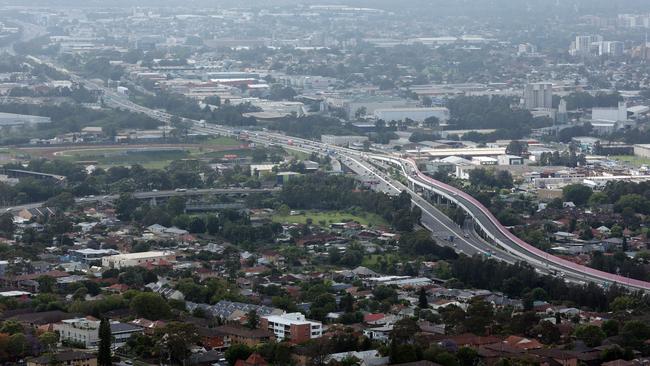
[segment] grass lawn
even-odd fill
[[[237,155],[237,157],[246,157],[251,156],[253,150],[249,149],[232,149],[234,150],[220,151],[213,151],[202,154],[202,157],[207,158],[222,158],[226,155]]]
[[[311,218],[314,225],[320,225],[324,222],[326,227],[327,226],[332,223],[336,223],[348,221],[355,221],[367,226],[386,226],[387,224],[383,218],[375,214],[369,213],[363,213],[358,215],[354,215],[350,213],[338,211],[306,211],[299,215],[294,215],[282,216],[276,215],[272,218],[274,222],[283,223],[292,223],[305,224],[308,218]]]
[[[175,160],[191,157],[192,151],[188,150],[158,150],[148,151],[144,150],[140,151],[136,150],[118,149],[98,149],[96,150],[89,150],[65,152],[58,156],[61,158],[76,161],[97,161],[98,165],[104,168],[115,166],[121,166],[138,164],[148,169],[163,169],[171,162]]]
[[[380,258],[385,257],[387,263],[388,263],[392,262],[390,261],[396,258],[396,254],[385,253],[387,254],[374,254],[366,256],[364,258],[361,264],[361,266],[363,266],[369,268],[377,268]]]
[[[220,137],[215,137],[211,138],[206,141],[206,144],[210,145],[223,146],[238,146],[242,145],[242,142],[237,140],[233,138],[222,136],[218,136]]]
[[[290,149],[284,149],[287,154],[294,157],[299,160],[305,160],[309,159],[310,155],[304,152]]]
[[[650,165],[650,158],[647,158],[629,155],[621,155],[619,156],[612,156],[609,158],[616,160],[627,163],[639,166],[644,165]]]

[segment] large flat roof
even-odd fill
[[[166,251],[147,251],[149,252],[129,253],[119,254],[108,257],[114,259],[137,259],[155,257],[160,257],[170,255],[174,252]]]
[[[491,156],[504,155],[506,151],[506,147],[500,147],[496,148],[474,148],[456,149],[452,148],[446,149],[428,149],[412,150],[408,150],[405,152],[412,155],[415,154],[420,154],[432,157],[464,156]]]

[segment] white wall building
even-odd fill
[[[441,122],[449,120],[449,110],[444,107],[431,107],[429,108],[388,108],[376,109],[373,114],[375,118],[387,121],[402,121],[409,119],[417,122],[421,122],[430,117],[437,117]]]
[[[368,136],[345,135],[346,136],[328,135],[321,135],[321,141],[327,144],[341,146],[347,146],[353,144],[360,144],[368,140]]]
[[[627,119],[627,107],[625,102],[619,102],[618,107],[606,108],[602,108],[598,107],[592,108],[592,120],[597,121],[609,121],[613,122],[626,121]]]
[[[523,158],[519,156],[506,154],[507,155],[501,155],[497,157],[498,161],[498,165],[524,165],[524,160]]]
[[[100,320],[91,320],[84,318],[65,319],[60,323],[54,324],[54,330],[58,332],[62,341],[68,341],[83,344],[87,348],[96,348],[99,344],[99,330]],[[112,321],[110,322],[111,332],[113,338],[112,347],[117,348],[123,346],[131,335],[143,332],[143,328],[129,324]]]
[[[275,315],[265,316],[261,318],[261,329],[267,329],[274,333],[278,341],[282,341],[286,340],[298,343],[304,342],[310,339],[319,338],[322,336],[322,323],[309,320],[302,314],[297,312],[295,313],[288,313],[280,315]]]
[[[163,261],[169,261],[167,262],[175,261],[176,257],[175,253],[170,251],[148,251],[150,252],[133,253],[121,254],[105,257],[102,258],[102,267],[119,269],[128,267],[132,267],[144,264],[157,264]]]
[[[553,87],[552,83],[530,83],[525,86],[524,93],[524,104],[526,109],[548,108],[552,108]]]

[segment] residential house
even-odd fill
[[[78,366],[97,366],[97,357],[93,354],[77,351],[63,351],[65,352],[60,352],[53,355],[45,355],[35,358],[27,360],[27,366],[46,366],[55,365]]]
[[[259,344],[271,341],[275,339],[274,333],[270,331],[262,329],[251,329],[240,326],[226,325],[213,328],[214,331],[220,336],[223,341],[223,347],[227,348],[234,344],[244,344],[248,346],[253,347]]]
[[[325,363],[334,362],[340,363],[341,362],[348,359],[354,359],[358,360],[358,366],[381,366],[389,364],[389,357],[382,357],[378,350],[368,350],[366,351],[358,351],[344,352],[336,353],[328,355],[325,359]]]
[[[512,335],[508,337],[503,341],[507,345],[524,350],[528,350],[539,349],[544,346],[538,341],[534,339],[531,339]]]
[[[389,325],[385,326],[363,329],[363,335],[370,339],[385,343],[389,341],[390,337],[390,333],[391,333],[393,329],[393,325]]]
[[[260,355],[257,353],[253,353],[245,360],[238,360],[235,362],[235,366],[268,366],[268,362]]]
[[[56,215],[57,211],[54,207],[37,207],[35,208],[28,208],[21,210],[18,214],[19,217],[26,220],[36,220],[51,217]]]

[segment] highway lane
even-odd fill
[[[487,208],[470,195],[456,188],[434,180],[420,172],[413,161],[405,161],[406,173],[411,181],[416,184],[436,190],[454,201],[466,210],[482,228],[484,232],[497,242],[503,249],[537,267],[545,268],[549,272],[557,272],[564,277],[570,277],[575,280],[588,282],[589,281],[607,285],[614,283],[627,287],[644,290],[650,290],[650,283],[621,276],[601,271],[585,266],[574,263],[547,253],[525,242],[517,237],[502,225],[498,221]]]
[[[206,195],[241,194],[264,193],[269,193],[278,192],[280,188],[262,188],[258,189],[238,188],[209,188],[205,189],[189,189],[152,191],[144,192],[134,192],[133,197],[139,199],[168,198],[167,197],[179,196],[184,197]],[[120,195],[98,195],[96,196],[91,196],[75,198],[75,202],[79,204],[86,203],[109,202],[118,199]],[[9,212],[15,213],[27,209],[42,207],[45,205],[45,202],[37,202],[28,204],[0,207],[0,213]]]
[[[444,194],[449,199],[457,203],[476,219],[477,224],[505,250],[512,256],[529,263],[541,271],[554,273],[556,271],[563,276],[569,277],[577,281],[592,281],[603,284],[616,283],[629,287],[650,290],[650,283],[639,281],[594,270],[584,266],[578,266],[571,262],[552,256],[533,247],[517,238],[500,224],[491,214],[488,210],[470,196],[461,191],[456,191],[444,186],[423,174],[413,165],[413,170],[404,172],[406,177],[411,181],[424,187],[433,188]],[[266,144],[280,143],[283,147],[301,151],[333,154],[360,159],[369,154],[345,148],[327,145],[322,143],[283,135],[266,131],[247,132],[251,141]],[[147,114],[152,117],[168,122],[170,117],[168,114],[135,105],[109,89],[106,98],[123,108]],[[185,120],[194,123],[193,130],[197,132],[235,136],[238,129],[216,125],[207,126],[200,121]],[[494,258],[508,260],[505,256],[495,251]],[[404,166],[411,166],[401,158],[399,163]],[[426,208],[427,212],[433,212],[430,208]],[[420,200],[414,199],[415,204]],[[437,217],[432,213],[431,217]]]
[[[288,149],[292,149],[305,152],[316,152],[322,154],[328,153],[342,156],[344,164],[349,165],[350,160],[364,167],[362,172],[354,172],[358,174],[369,174],[374,178],[380,178],[382,182],[390,181],[394,189],[388,189],[387,193],[405,190],[411,194],[413,203],[421,208],[423,212],[423,225],[434,234],[439,243],[443,245],[453,246],[453,244],[444,238],[454,235],[455,249],[469,255],[479,254],[510,263],[514,263],[523,259],[522,258],[507,252],[488,242],[476,234],[465,239],[465,233],[452,220],[415,192],[398,182],[384,175],[380,175],[377,169],[367,162],[371,158],[376,158],[378,156],[364,152],[336,146],[330,146],[317,141],[308,140],[265,131],[241,131],[248,134],[248,139],[254,142],[264,144],[276,144]],[[215,125],[205,126],[197,122],[194,129],[198,132],[227,135],[237,135],[234,128]],[[535,266],[541,273],[549,273],[547,266]]]
[[[417,206],[422,210],[421,225],[428,230],[440,245],[451,247],[458,252],[468,255],[472,255],[479,254],[489,256],[494,251],[492,246],[477,235],[471,237],[465,234],[463,230],[446,215],[422,197],[408,187],[393,179],[376,169],[361,158],[345,157],[343,162],[365,181],[374,180],[378,180],[379,184],[373,185],[373,189],[389,194],[396,195],[406,190],[411,196],[413,205]],[[517,259],[504,252],[502,260],[511,263],[515,263]]]
[[[590,281],[606,285],[613,283],[637,289],[650,290],[650,283],[645,282],[594,270],[585,266],[579,266],[573,263],[553,256],[537,249],[519,239],[502,226],[479,202],[463,192],[445,185],[445,189],[438,189],[438,192],[445,194],[448,199],[457,203],[467,211],[490,237],[495,241],[497,245],[488,244],[484,240],[473,247],[476,251],[507,262],[524,261],[535,267],[538,272],[543,273],[557,274],[568,280],[581,283]],[[439,187],[441,183],[433,180],[420,172],[411,162],[398,158],[375,155],[303,139],[285,136],[281,134],[266,132],[249,132],[249,139],[256,142],[271,144],[279,144],[286,148],[290,148],[315,151],[320,153],[327,152],[355,159],[382,158],[398,161],[401,166],[410,168],[402,172],[408,179],[425,187]],[[200,131],[224,134],[234,134],[234,129],[224,127],[209,126],[211,127],[197,127]],[[440,223],[445,219],[437,217],[432,209],[424,204],[416,197],[413,202],[424,207],[423,211],[430,213],[436,222]],[[434,225],[428,229],[436,230]],[[443,228],[450,229],[443,224]]]

